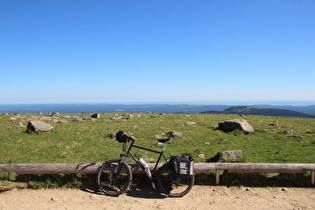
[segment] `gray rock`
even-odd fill
[[[23,125],[22,122],[18,122],[15,126],[16,127],[27,127]]]
[[[292,135],[287,137],[292,137],[296,138],[303,139],[303,136],[297,135]]]
[[[249,132],[253,132],[254,130],[254,129],[246,120],[242,119],[231,119],[233,120],[223,121],[225,122],[220,122],[218,125],[219,130],[222,130],[228,132],[232,131],[237,129],[242,130]]]
[[[277,123],[273,123],[269,124],[269,126],[274,126],[272,127],[280,128],[280,125]]]
[[[77,122],[81,122],[84,120],[82,118],[78,117],[73,117],[68,120],[69,121]]]
[[[94,123],[95,119],[90,117],[85,117],[87,118],[82,118],[82,120],[87,121],[93,121]]]
[[[27,132],[33,131],[34,132],[46,132],[51,130],[52,128],[53,130],[53,126],[50,125],[50,124],[40,121],[30,121],[27,126]]]
[[[185,125],[191,126],[196,124],[196,122],[185,122]]]
[[[211,162],[232,162],[238,159],[241,159],[242,157],[242,150],[230,150],[228,151],[218,152],[214,157],[209,160]]]
[[[59,112],[53,112],[52,117],[59,117]]]
[[[93,118],[100,118],[100,114],[96,114],[98,113],[94,114],[90,117]]]
[[[284,133],[284,135],[291,135],[295,132],[292,130],[286,130],[282,133]]]
[[[183,137],[184,135],[183,134],[179,132],[171,131],[172,132],[168,132],[167,135],[171,137]]]
[[[60,122],[59,121],[58,119],[52,119],[51,122],[56,123]]]

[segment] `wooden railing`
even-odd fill
[[[220,178],[220,171],[226,171],[229,173],[304,173],[310,170],[311,174],[311,183],[315,185],[315,164],[272,163],[194,163],[194,173],[207,173],[211,171],[216,171],[216,184],[219,184]],[[8,179],[9,177],[9,173],[14,172],[18,174],[45,174],[68,173],[97,173],[98,168],[103,164],[99,163],[48,163],[46,164],[0,164],[0,172],[5,172]],[[129,164],[132,169],[133,173],[142,173],[143,171],[139,168],[137,164]],[[155,163],[149,163],[150,170],[153,170]],[[159,164],[159,168],[160,166],[163,164]]]

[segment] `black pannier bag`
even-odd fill
[[[185,175],[192,176],[194,172],[193,170],[194,168],[193,158],[192,157],[184,156],[172,156],[170,161],[172,165],[175,172],[176,173],[180,175]]]

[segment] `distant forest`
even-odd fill
[[[307,114],[300,112],[290,110],[286,109],[272,108],[257,108],[246,106],[235,106],[237,107],[233,107],[223,110],[225,111],[209,111],[203,112],[201,113],[208,114],[238,114],[253,115],[257,115],[276,116],[283,116],[296,117],[315,118],[315,115]]]

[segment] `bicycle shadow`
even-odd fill
[[[157,199],[163,199],[167,197],[161,193],[159,189],[154,189],[150,186],[146,185],[148,186],[141,186],[131,187],[125,194],[128,196],[138,198]],[[101,192],[95,184],[91,183],[83,186],[79,189],[85,192],[93,194],[107,196],[102,192]]]
[[[161,193],[159,189],[153,189],[152,187],[148,186],[139,186],[141,187],[134,188],[127,191],[127,196],[139,198],[156,199],[163,199],[167,197]]]

